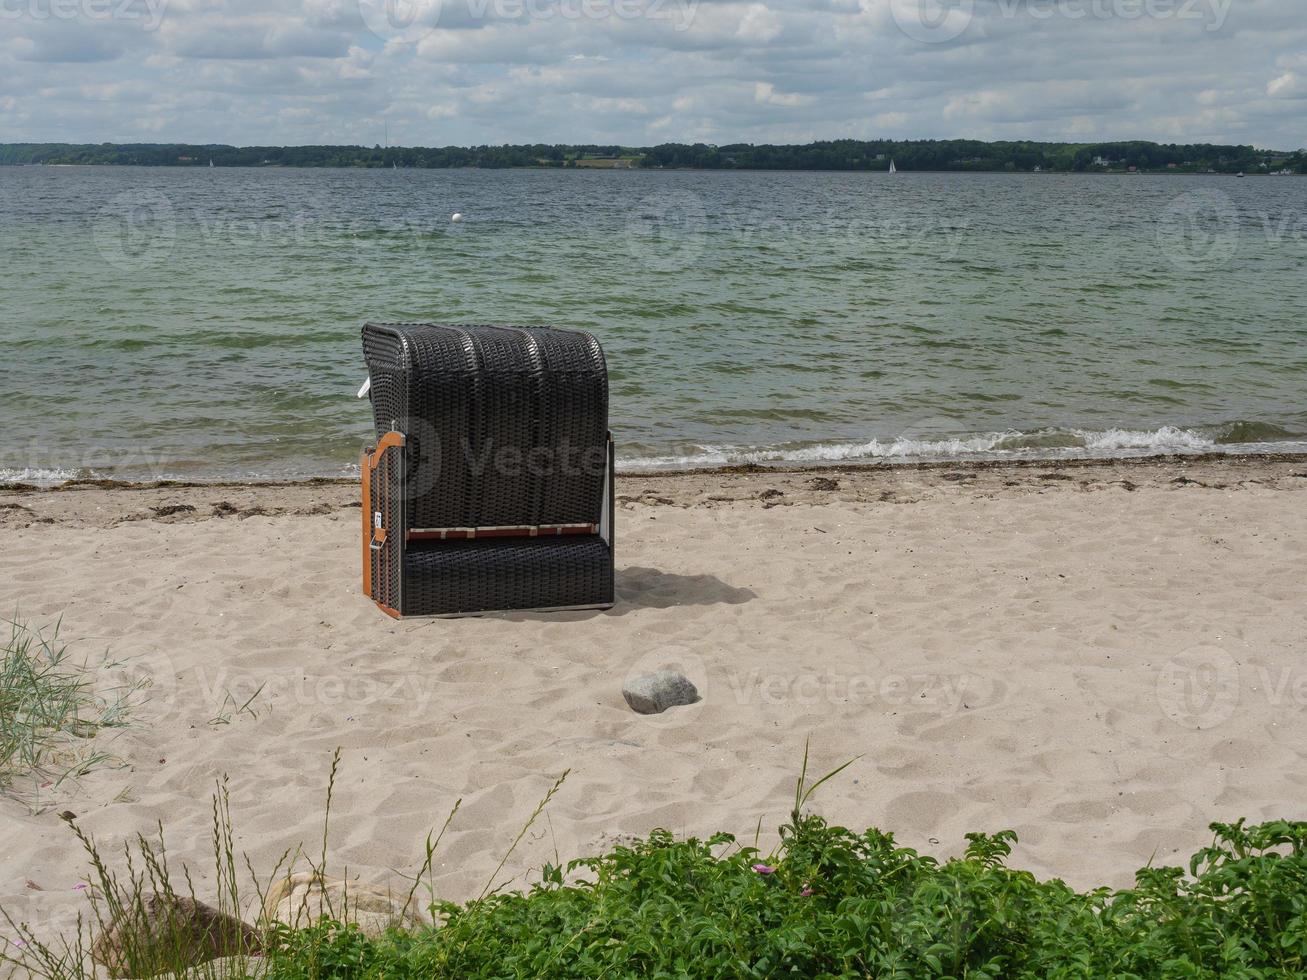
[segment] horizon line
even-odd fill
[[[759,147],[807,147],[830,143],[884,143],[913,144],[951,142],[971,142],[989,145],[1004,144],[1026,144],[1046,146],[1086,146],[1132,144],[1149,144],[1159,146],[1210,146],[1251,147],[1255,152],[1298,153],[1307,151],[1307,146],[1283,148],[1246,143],[1200,140],[1184,142],[1137,138],[1080,140],[1065,140],[1018,138],[987,139],[965,136],[944,137],[836,137],[810,140],[805,142],[753,142],[745,140],[726,142],[709,142],[705,140],[670,140],[659,143],[639,144],[614,141],[559,142],[541,141],[428,144],[350,143],[238,143],[177,140],[135,141],[103,140],[91,141],[13,139],[0,141],[0,146],[117,146],[121,147],[176,146],[217,147],[236,149],[287,149],[336,147],[354,149],[412,150],[433,149],[474,149],[482,147],[514,147],[537,146],[568,147],[614,147],[632,150],[649,150],[660,146]]]

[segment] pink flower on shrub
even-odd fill
[[[777,869],[775,867],[760,863],[752,865],[752,870],[760,874],[771,874],[775,873]]]
[[[801,897],[808,897],[814,894],[814,891],[811,886],[805,885],[801,891],[800,894]]]

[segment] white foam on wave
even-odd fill
[[[888,442],[874,439],[865,443],[843,443],[811,446],[793,450],[780,450],[778,454],[763,450],[748,453],[750,463],[781,460],[790,461],[836,461],[865,458],[893,458],[954,457],[994,451],[1012,433],[997,433],[981,436],[935,440],[920,440],[908,438],[898,438]]]
[[[739,460],[729,455],[726,451],[703,446],[701,452],[685,455],[674,455],[624,458],[619,454],[616,464],[621,468],[629,470],[650,470],[715,467],[728,465]]]
[[[621,467],[632,470],[711,467],[736,464],[840,462],[862,460],[911,460],[928,461],[973,458],[1064,458],[1221,451],[1238,452],[1238,446],[1219,444],[1213,436],[1173,426],[1164,426],[1155,430],[1110,429],[1101,431],[1077,429],[1051,430],[1029,433],[1016,430],[938,439],[897,438],[888,440],[873,439],[862,443],[828,443],[797,447],[700,446],[698,453],[676,456],[641,457],[619,460]],[[1259,451],[1302,451],[1303,444],[1259,444]]]
[[[26,468],[22,469],[0,468],[0,485],[9,484],[28,484],[45,487],[57,485],[77,477],[78,473],[72,470],[53,468]]]
[[[1217,440],[1196,432],[1171,426],[1165,426],[1152,432],[1115,429],[1097,432],[1074,431],[1085,440],[1085,447],[1090,450],[1103,451],[1126,449],[1139,449],[1213,451],[1217,448]]]

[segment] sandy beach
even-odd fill
[[[464,803],[436,858],[435,881],[441,898],[475,898],[543,793],[565,769],[570,778],[501,874],[521,887],[542,862],[577,856],[660,826],[684,836],[727,830],[751,841],[760,817],[766,847],[788,810],[807,738],[817,772],[861,758],[817,795],[816,807],[836,823],[893,830],[903,844],[942,856],[961,851],[965,831],[1016,829],[1015,864],[1079,887],[1129,884],[1138,866],[1178,861],[1210,840],[1210,820],[1302,818],[1307,807],[1307,602],[1307,458],[1199,458],[1127,462],[962,465],[631,476],[618,480],[618,606],[609,612],[393,622],[359,594],[357,487],[347,483],[0,490],[0,605],[36,626],[55,623],[104,684],[151,676],[129,727],[95,739],[116,760],[75,783],[41,789],[40,807],[0,798],[0,905],[50,931],[68,925],[83,906],[84,855],[58,813],[66,810],[111,853],[162,820],[173,862],[192,866],[200,899],[211,879],[209,794],[226,774],[239,846],[263,874],[288,847],[319,848],[325,785],[333,749],[343,748],[331,825],[330,870],[369,882],[388,883],[421,864],[423,839],[460,797]],[[649,718],[632,713],[620,694],[625,677],[674,664],[698,683],[703,702]]]

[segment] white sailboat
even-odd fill
[[[211,158],[209,162],[209,168],[213,168],[214,164],[212,158]]]
[[[897,174],[897,169],[895,163],[893,159],[891,159],[888,171],[889,174]]]

